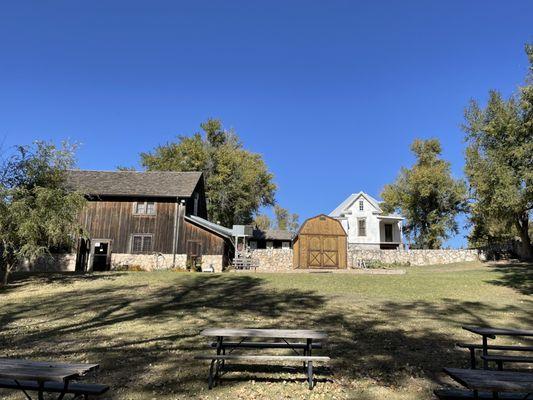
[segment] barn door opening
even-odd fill
[[[112,246],[111,247],[112,241],[109,239],[93,239],[91,246],[91,269],[94,271],[106,271],[110,269],[111,254]]]
[[[201,271],[202,257],[202,243],[198,241],[192,240],[187,240],[186,246],[187,258],[186,265],[188,270],[197,271]]]

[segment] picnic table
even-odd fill
[[[444,368],[444,370],[449,376],[462,385],[473,391],[474,399],[478,399],[481,391],[492,392],[492,398],[497,399],[500,393],[519,393],[523,394],[522,398],[526,398],[533,393],[533,373],[527,373],[503,371],[463,369],[453,368]]]
[[[59,393],[58,398],[60,400],[68,393],[70,394],[81,395],[86,398],[90,395],[98,395],[103,393],[108,390],[108,386],[95,384],[81,384],[72,382],[99,368],[99,364],[77,363],[68,363],[28,360],[5,358],[0,358],[0,388],[19,390],[23,392],[29,400],[32,400],[28,393],[30,391],[37,392],[39,400],[43,400],[45,392]]]
[[[513,361],[520,362],[533,362],[533,360],[529,357],[499,356],[489,356],[488,351],[491,348],[498,350],[519,351],[531,351],[530,347],[522,346],[524,347],[516,346],[488,346],[488,339],[496,339],[497,336],[522,337],[533,337],[533,330],[515,329],[471,326],[463,326],[463,329],[478,335],[482,336],[482,345],[481,345],[483,364],[483,369],[488,369],[488,361],[498,361],[500,368],[504,361],[513,362]]]
[[[313,349],[322,349],[322,343],[327,340],[328,336],[325,332],[305,329],[253,329],[231,328],[212,328],[201,331],[200,336],[215,338],[217,340],[209,345],[216,350],[216,354],[199,355],[194,358],[198,359],[211,360],[208,382],[211,389],[223,370],[226,360],[242,360],[262,362],[267,361],[295,361],[302,362],[306,372],[309,389],[313,388],[314,383],[313,376],[313,362],[329,362],[329,357],[312,355]],[[238,349],[287,349],[292,351],[292,355],[265,355],[231,354]],[[232,341],[226,339],[238,339]],[[257,341],[259,339],[267,341]]]

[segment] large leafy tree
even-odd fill
[[[441,247],[444,240],[450,237],[450,235],[458,232],[457,215],[464,210],[465,205],[466,189],[464,182],[454,179],[451,175],[449,162],[440,158],[442,149],[440,143],[437,139],[415,140],[410,147],[416,157],[416,162],[410,169],[402,168],[397,180],[392,184],[386,185],[381,195],[384,201],[382,206],[386,212],[400,211],[406,219],[403,232],[413,241],[414,247],[436,249]]]
[[[526,258],[533,259],[533,250],[529,230],[533,204],[533,46],[529,44],[526,48],[530,63],[529,73],[525,85],[514,95],[505,100],[498,91],[491,91],[485,109],[473,100],[466,111],[464,128],[466,133],[467,147],[465,172],[468,179],[472,199],[471,216],[473,227],[469,240],[474,244],[482,245],[519,235],[522,247],[522,255]]]
[[[285,230],[293,233],[297,231],[299,227],[299,218],[298,214],[292,214],[286,209],[276,204],[274,207],[274,212],[275,220],[273,221],[268,215],[264,214],[259,214],[255,216],[254,220],[254,224],[258,229],[265,230],[275,227],[276,229]]]
[[[141,161],[143,166],[150,170],[189,171],[203,171],[206,182],[206,193],[208,204],[208,213],[210,220],[229,226],[238,223],[249,223],[253,221],[253,216],[261,206],[273,205],[276,187],[273,181],[273,177],[261,156],[246,150],[234,132],[223,129],[221,122],[215,119],[209,119],[200,125],[203,133],[197,133],[191,136],[179,136],[178,140],[158,147],[151,152],[141,153]]]
[[[37,142],[32,146],[20,146],[10,155],[3,160],[0,172],[0,269],[3,285],[7,284],[9,275],[17,264],[25,260],[32,261],[39,257],[50,255],[50,250],[57,250],[72,245],[75,237],[80,233],[80,226],[78,222],[78,214],[84,204],[83,195],[66,190],[64,183],[65,170],[73,166],[74,160],[74,148],[66,144],[61,148],[42,142]]]

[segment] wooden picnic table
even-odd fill
[[[473,391],[475,400],[478,396],[478,392],[484,391],[493,393],[493,398],[497,399],[499,393],[512,392],[519,393],[523,393],[525,397],[533,392],[533,373],[514,372],[472,369],[444,368],[444,370],[449,376],[462,385]]]
[[[483,368],[488,370],[488,339],[494,339],[498,336],[523,337],[533,337],[533,330],[516,329],[502,328],[484,327],[470,326],[462,326],[463,329],[478,335],[482,336],[482,350]]]
[[[313,342],[317,340],[326,341],[329,336],[325,332],[307,329],[258,329],[236,328],[210,328],[201,331],[200,336],[216,338],[216,342],[210,345],[216,348],[216,355],[202,355],[195,358],[211,360],[211,365],[209,373],[209,388],[211,389],[222,370],[226,360],[271,361],[296,361],[303,362],[306,370],[309,389],[313,389],[313,361],[328,362],[330,357],[312,356],[312,349],[322,348],[322,343]],[[231,353],[238,349],[290,349],[295,355],[282,356],[278,355],[232,355]],[[249,341],[247,339],[259,339],[267,339],[267,342]],[[301,339],[306,342],[294,342],[293,339]],[[237,339],[236,341],[226,341],[230,338]],[[226,350],[230,351],[226,355]]]
[[[0,378],[13,381],[18,389],[24,392],[28,399],[32,399],[27,393],[25,387],[28,387],[28,382],[33,383],[37,386],[38,399],[42,400],[46,390],[45,385],[49,382],[59,382],[64,386],[64,390],[60,391],[58,399],[62,399],[67,392],[71,381],[75,380],[92,371],[98,369],[98,364],[65,363],[41,361],[25,360],[6,358],[0,358]],[[26,383],[22,384],[23,380]]]

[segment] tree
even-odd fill
[[[469,239],[473,244],[482,245],[519,235],[522,248],[522,256],[529,259],[533,258],[533,249],[529,232],[530,220],[533,208],[533,45],[527,45],[526,50],[529,57],[530,65],[525,87],[505,101],[497,91],[491,91],[485,108],[480,107],[476,101],[472,101],[466,111],[464,128],[467,142],[465,173],[468,179],[470,195],[472,199],[471,220],[473,227]]]
[[[427,140],[415,140],[410,147],[417,159],[414,166],[410,169],[402,168],[400,174],[395,183],[386,185],[381,195],[384,201],[383,207],[384,211],[389,212],[399,211],[406,219],[403,232],[412,239],[416,247],[434,249],[440,248],[444,240],[450,237],[450,235],[458,232],[458,225],[455,217],[465,209],[466,188],[464,182],[454,179],[451,175],[449,162],[441,159],[441,146],[438,139],[431,139]]]
[[[296,232],[299,226],[299,221],[298,223],[299,216],[296,214],[290,214],[288,210],[277,205],[274,208],[274,212],[276,217],[277,229],[283,230],[287,230],[291,232]]]
[[[49,255],[51,250],[55,250],[72,245],[81,228],[78,222],[78,214],[85,202],[82,195],[68,190],[64,183],[66,169],[74,165],[74,147],[64,144],[61,148],[42,142],[37,142],[32,146],[18,146],[13,154],[3,161],[0,173],[0,269],[3,285],[7,284],[9,275],[18,264],[25,260],[33,261],[39,257]]]
[[[204,134],[198,133],[191,136],[179,136],[177,141],[156,148],[153,152],[141,153],[141,161],[143,166],[149,170],[188,171],[203,171],[206,182],[206,192],[209,220],[217,221],[226,226],[251,223],[254,215],[261,206],[273,205],[276,187],[273,181],[273,177],[261,156],[246,150],[235,133],[231,131],[224,130],[220,121],[213,119],[209,119],[200,125]]]
[[[256,228],[260,230],[265,231],[271,228],[272,224],[272,222],[269,216],[264,214],[260,214],[255,216],[254,220],[254,224]]]

